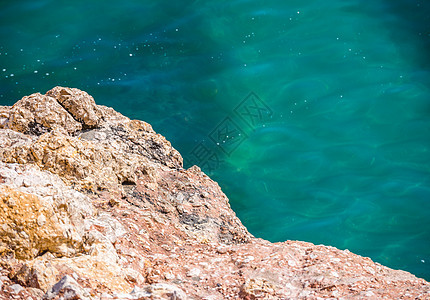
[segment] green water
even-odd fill
[[[397,0],[349,1],[183,1],[70,1],[0,1],[0,105],[10,105],[23,96],[37,91],[44,92],[56,85],[76,87],[92,94],[98,103],[111,106],[129,117],[148,121],[182,153],[188,165],[197,163],[219,183],[230,199],[232,207],[253,235],[274,241],[290,239],[302,240],[345,248],[391,267],[404,269],[430,280],[430,244],[430,5],[428,1]]]

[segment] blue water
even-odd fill
[[[98,103],[111,106],[129,117],[148,121],[159,132],[166,136],[182,154],[188,166],[197,163],[222,186],[238,216],[254,235],[273,241],[294,239],[346,248],[390,267],[404,269],[430,281],[430,2],[409,0],[257,1],[130,1],[72,1],[34,0],[34,1],[0,1],[0,105],[11,105],[23,96],[38,91],[44,93],[55,85],[77,87],[92,94]]]

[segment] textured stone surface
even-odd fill
[[[0,163],[0,177],[3,182],[0,186],[0,209],[2,213],[0,217],[0,249],[6,249],[13,252],[15,257],[19,259],[31,259],[45,252],[50,252],[59,256],[70,256],[77,252],[82,246],[82,236],[84,232],[85,219],[93,214],[93,208],[88,197],[66,186],[58,177],[46,172],[42,172],[33,166]]]
[[[11,107],[0,106],[0,299],[158,299],[384,299],[430,299],[430,284],[406,272],[393,270],[345,250],[297,241],[289,241],[275,244],[253,237],[236,217],[220,187],[196,166],[186,170],[182,168],[182,158],[164,137],[154,132],[150,125],[142,121],[130,120],[110,108],[96,105],[92,97],[81,90],[57,87],[45,95],[34,94],[24,98]]]
[[[85,92],[74,88],[56,87],[46,93],[46,95],[51,97],[55,99],[66,111],[72,115],[74,119],[81,123],[83,128],[95,128],[100,123],[103,116],[101,110],[97,106],[93,98]]]
[[[54,99],[48,96],[37,93],[23,98],[14,105],[10,110],[8,119],[5,123],[5,127],[20,132],[29,134],[40,135],[53,129],[57,129],[65,132],[72,133],[82,128],[81,123],[77,122],[66,110],[62,109],[62,106]]]

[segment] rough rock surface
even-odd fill
[[[0,106],[0,299],[259,299],[430,299],[430,284],[406,272],[393,270],[345,250],[297,241],[273,243],[253,237],[236,217],[220,187],[196,166],[186,170],[182,168],[182,158],[164,137],[154,132],[148,123],[128,119],[112,109],[98,105],[90,95],[77,89],[57,87],[42,95],[38,93],[23,98],[11,107]]]

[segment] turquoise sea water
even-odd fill
[[[219,183],[230,199],[232,206],[242,221],[255,236],[275,241],[294,239],[335,246],[363,255],[390,267],[404,269],[430,281],[430,2],[410,0],[256,1],[130,1],[34,0],[34,1],[0,1],[0,105],[10,105],[22,97],[36,91],[44,92],[56,85],[80,88],[93,95],[97,103],[111,106],[131,118],[143,119],[168,138],[187,160],[186,167],[196,162]]]

